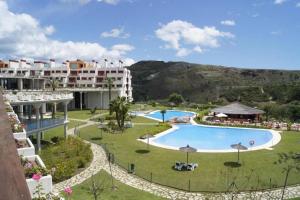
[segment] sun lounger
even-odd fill
[[[199,166],[198,165],[197,163],[188,163],[188,164],[181,162],[175,162],[174,169],[178,170],[179,171],[191,171],[196,170],[194,169]]]

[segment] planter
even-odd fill
[[[23,132],[21,132],[13,133],[15,139],[21,140],[25,140],[27,138],[25,129],[23,129]]]
[[[30,139],[28,137],[26,140],[20,139],[16,139],[19,141],[26,141],[26,142],[28,146],[26,147],[17,148],[17,149],[19,156],[34,156],[35,154],[35,149]]]
[[[34,194],[36,191],[39,184],[41,185],[41,193],[48,194],[52,192],[52,176],[50,175],[43,175],[39,181],[37,181],[31,178],[26,178],[26,180],[30,193],[32,197],[37,197],[37,194]],[[33,155],[35,156],[25,156],[24,158],[29,160],[30,161],[35,161],[39,166],[44,167],[45,167],[44,163],[38,155]]]

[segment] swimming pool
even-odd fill
[[[174,118],[179,117],[192,117],[196,115],[194,114],[196,113],[187,111],[173,110],[166,110],[166,112],[164,116],[165,120],[166,121],[167,121]],[[156,111],[154,111],[150,113],[145,115],[145,117],[151,118],[157,120],[162,121],[162,113],[161,115],[160,110]]]
[[[165,148],[178,150],[179,148],[184,146],[189,145],[197,149],[198,152],[233,152],[237,150],[231,148],[231,145],[234,144],[240,143],[248,148],[248,150],[255,150],[268,148],[275,145],[279,142],[281,138],[280,134],[276,131],[264,129],[242,128],[228,127],[224,127],[201,125],[197,124],[194,122],[191,124],[181,124],[173,125],[171,129],[158,134],[153,138],[151,138],[149,143],[153,145]],[[170,111],[168,110],[165,116],[165,120],[177,117],[188,116],[192,117],[196,114],[192,112],[180,111]],[[161,120],[161,114],[158,110],[145,116],[157,120]]]

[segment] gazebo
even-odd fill
[[[212,109],[213,114],[214,112],[214,116],[215,116],[221,113],[222,113],[228,116],[228,119],[245,120],[259,121],[261,117],[262,114],[264,114],[264,111],[244,105],[238,102],[235,102],[228,105]]]

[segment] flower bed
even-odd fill
[[[48,168],[55,169],[53,175],[53,181],[57,183],[58,182],[65,180],[73,176],[88,166],[89,163],[92,159],[93,155],[89,144],[84,143],[81,139],[74,137],[69,137],[65,140],[62,140],[55,145],[51,145],[41,150],[40,155]]]
[[[28,137],[27,139],[23,140],[25,139],[15,139],[16,144],[17,148],[17,149],[19,156],[31,156],[35,155],[35,149],[32,143]]]
[[[27,156],[21,157],[21,162],[24,169],[24,172],[29,190],[32,197],[36,197],[38,196],[37,191],[38,189],[40,194],[41,193],[47,194],[52,192],[52,177],[49,172],[46,168],[43,162],[39,156],[38,155],[34,155],[32,156]],[[38,178],[36,177],[39,176]]]

